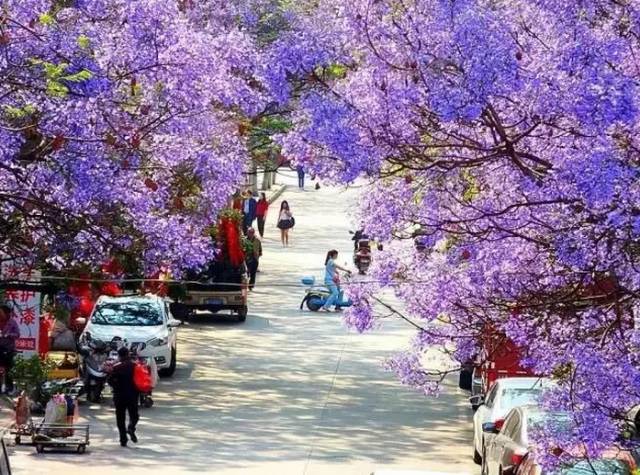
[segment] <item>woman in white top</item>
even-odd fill
[[[278,219],[277,227],[281,230],[281,239],[283,247],[288,247],[289,242],[289,238],[288,234],[290,229],[295,225],[295,221],[291,212],[287,201],[286,200],[281,203],[280,211]]]

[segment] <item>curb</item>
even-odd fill
[[[285,192],[289,185],[283,184],[274,194],[267,199],[268,203],[271,204],[277,199]]]

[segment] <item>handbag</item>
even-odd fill
[[[140,362],[136,362],[134,366],[133,377],[133,381],[136,388],[139,392],[144,393],[149,393],[153,390],[153,385],[151,373],[148,367]]]
[[[295,225],[295,219],[292,215],[290,218],[291,223],[291,227],[292,229]]]

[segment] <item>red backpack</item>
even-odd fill
[[[144,393],[148,393],[152,392],[153,387],[151,374],[149,368],[145,365],[141,363],[135,363],[134,368],[133,374],[133,378],[134,384],[139,392]]]

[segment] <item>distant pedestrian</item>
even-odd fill
[[[255,287],[256,275],[258,269],[260,257],[262,256],[262,245],[260,240],[256,237],[254,228],[250,227],[247,232],[247,238],[252,247],[246,258],[246,263],[250,277],[249,288],[251,291]]]
[[[288,247],[289,243],[289,230],[295,226],[295,220],[290,209],[288,202],[285,199],[281,204],[278,220],[277,226],[281,231],[281,240],[283,247]]]
[[[256,215],[258,227],[260,238],[264,238],[264,228],[267,214],[269,206],[269,203],[266,197],[265,193],[261,193],[259,201],[257,202],[256,211]]]
[[[119,362],[114,365],[109,378],[109,383],[113,389],[113,397],[115,408],[117,425],[119,432],[120,442],[121,446],[126,447],[128,440],[128,436],[132,442],[137,443],[136,428],[139,419],[138,408],[139,393],[134,382],[134,364],[130,357],[128,348],[123,346],[118,351]],[[129,416],[129,425],[126,424],[126,417],[127,411]]]
[[[298,185],[300,189],[304,189],[304,185],[305,173],[304,167],[301,165],[297,165],[296,169],[297,171],[298,181]]]
[[[242,213],[243,205],[243,199],[242,195],[238,192],[235,192],[232,198],[232,208]]]
[[[251,190],[247,190],[244,195],[243,208],[243,233],[246,235],[248,227],[251,227],[256,216],[256,212],[257,202],[253,196]]]

